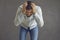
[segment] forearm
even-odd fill
[[[17,26],[21,24],[22,14],[21,13],[21,9],[22,8],[18,7],[15,17],[13,21],[14,21],[14,25]]]

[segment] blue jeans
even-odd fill
[[[19,35],[19,40],[26,40],[26,37],[28,30],[30,34],[30,40],[38,40],[38,26],[37,26],[34,28],[30,30],[29,26],[28,29],[24,28],[25,27],[20,26]]]

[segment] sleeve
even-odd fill
[[[14,17],[14,21],[13,21],[15,26],[19,26],[20,23],[21,25],[22,19],[21,9],[22,8],[18,7],[15,18]]]
[[[35,15],[36,21],[39,27],[43,27],[44,23],[42,12],[42,10],[39,6],[37,9],[37,13]]]

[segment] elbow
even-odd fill
[[[15,26],[19,26],[19,23],[14,22],[14,24]]]
[[[16,22],[19,22],[15,19],[13,22],[15,26],[16,26],[20,25]]]
[[[41,23],[41,27],[45,26],[44,25],[44,21],[42,22]]]

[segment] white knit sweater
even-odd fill
[[[21,8],[22,10],[22,5],[20,5],[17,10],[16,15],[14,19],[14,25],[16,26],[20,26],[18,25],[25,27],[27,30],[27,27],[31,27],[29,28],[32,29],[38,25],[39,27],[43,27],[44,23],[43,16],[42,15],[42,11],[40,6],[36,6],[36,13],[35,14],[30,16],[31,17],[28,17],[22,13]]]

